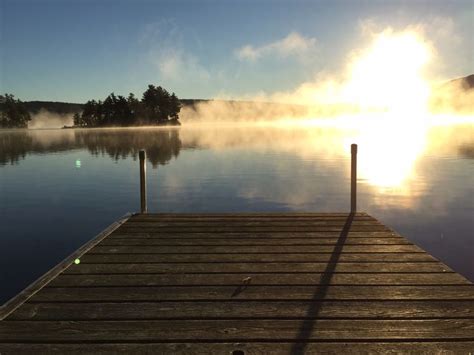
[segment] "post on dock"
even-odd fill
[[[351,213],[355,213],[357,208],[356,206],[357,200],[357,144],[351,144]]]
[[[139,153],[140,176],[140,195],[141,209],[141,213],[147,213],[146,189],[146,154],[145,150],[140,150]]]

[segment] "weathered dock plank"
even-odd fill
[[[310,226],[294,224],[294,225],[275,226],[262,224],[261,226],[245,226],[239,227],[238,224],[234,225],[219,225],[213,226],[209,225],[203,226],[193,226],[191,222],[188,226],[175,226],[159,227],[157,228],[149,225],[137,227],[128,225],[118,229],[119,232],[124,233],[145,233],[150,232],[171,233],[233,233],[237,232],[256,233],[292,232],[341,232],[343,226],[336,225],[318,226]],[[379,226],[363,225],[351,227],[351,230],[355,232],[389,232],[389,229],[382,225]]]
[[[118,231],[108,237],[112,240],[117,239],[134,238],[132,239],[143,238],[150,239],[154,238],[165,239],[174,238],[187,239],[194,238],[198,239],[205,238],[209,239],[213,238],[218,239],[226,238],[233,239],[244,239],[244,240],[256,238],[284,239],[293,238],[302,238],[306,239],[321,238],[332,238],[339,239],[341,233],[336,231],[316,232],[285,232],[259,233],[255,232],[249,233],[230,232],[224,234],[208,232],[182,233],[171,232],[167,233],[161,233],[157,231],[152,232],[140,233],[125,234]],[[391,231],[373,232],[356,232],[349,230],[347,234],[347,238],[401,238],[397,234]]]
[[[395,354],[423,354],[430,355],[434,353],[467,354],[474,348],[474,341],[458,342],[445,342],[441,341],[419,342],[331,342],[286,342],[277,341],[273,342],[241,342],[205,343],[201,342],[159,343],[152,343],[142,344],[138,343],[88,344],[81,343],[71,344],[4,344],[5,353],[11,353],[15,354],[20,352],[33,353],[49,353],[53,352],[63,354],[86,354],[97,353],[106,354],[129,353],[162,354],[210,354],[214,353],[223,354],[239,354],[255,355],[270,354],[274,355],[287,354],[300,354],[304,353],[313,354],[351,354]]]
[[[307,312],[314,301],[234,301],[208,301],[200,302],[198,307],[194,301],[136,302],[125,302],[71,303],[67,302],[53,303],[29,303],[18,309],[9,319],[14,320],[107,320],[130,319],[134,320],[183,319],[300,319],[312,318]],[[370,319],[419,319],[442,318],[449,314],[451,318],[474,318],[474,302],[467,303],[462,301],[437,301],[433,302],[419,301],[388,301],[319,301],[318,319],[352,318],[357,319],[365,318]]]
[[[467,353],[474,351],[474,285],[423,250],[367,214],[325,213],[248,213],[244,214],[139,214],[119,223],[82,248],[0,310],[0,353],[98,353],[137,352],[182,354],[195,353],[231,353],[242,350],[245,354],[298,354],[307,352],[346,353],[391,353],[395,352],[430,353],[442,352]],[[76,257],[81,259],[79,264],[72,263]]]
[[[163,246],[210,245],[210,246],[231,245],[297,245],[301,246],[310,245],[333,245],[337,244],[337,238],[319,238],[315,239],[305,238],[281,238],[277,239],[263,238],[249,238],[245,239],[225,238],[157,238],[150,239],[137,238],[129,237],[131,238],[115,238],[101,242],[99,246],[152,246],[156,245]],[[413,245],[405,239],[401,238],[354,238],[350,237],[346,239],[345,245],[385,245],[389,244],[402,245]]]
[[[464,340],[472,336],[474,329],[474,322],[470,319],[390,320],[337,320],[319,319],[315,322],[317,326],[306,325],[307,321],[293,320],[266,320],[244,319],[237,322],[233,320],[175,320],[141,321],[129,320],[125,322],[115,321],[9,321],[7,327],[2,327],[2,340],[11,342],[20,341],[81,341],[85,342],[98,341],[144,341],[191,341],[198,339],[205,341],[255,341],[268,340],[291,341],[299,338],[302,329],[307,337],[321,341],[334,340],[350,341],[355,339],[370,340],[405,339],[408,335],[411,340],[419,339],[439,341],[440,339],[453,340]],[[25,333],[25,328],[32,331]]]
[[[367,272],[371,273],[376,272],[446,272],[451,271],[444,264],[431,262],[401,263],[372,263],[368,262],[348,263],[336,263],[332,264],[323,262],[289,263],[264,262],[254,263],[221,263],[219,264],[210,262],[208,263],[126,263],[81,264],[79,267],[66,270],[64,274],[104,274],[151,273],[155,274],[164,273],[173,273],[177,274],[188,273],[218,273],[224,271],[228,273],[248,273],[259,272],[274,273],[325,272],[329,267],[334,272]]]
[[[97,287],[114,286],[118,287],[123,286],[176,286],[209,285],[238,286],[242,284],[242,280],[251,277],[251,285],[304,285],[313,286],[322,284],[329,285],[397,285],[405,286],[426,285],[470,285],[469,281],[455,273],[333,273],[330,278],[325,273],[220,273],[208,274],[203,274],[80,274],[63,274],[51,281],[48,286],[55,287],[81,287],[88,286]]]
[[[336,246],[330,245],[289,245],[291,246],[283,245],[234,245],[230,246],[226,245],[198,245],[184,246],[180,245],[178,246],[97,246],[91,252],[91,254],[97,253],[134,254],[148,254],[153,253],[157,254],[176,253],[194,253],[198,254],[207,253],[220,253],[224,254],[229,253],[282,253],[286,254],[297,253],[320,252],[333,253]],[[408,244],[404,245],[335,245],[341,248],[339,252],[356,253],[383,253],[404,253],[423,252],[418,246]]]
[[[97,253],[84,255],[81,259],[81,263],[163,263],[174,263],[178,262],[183,263],[193,263],[212,262],[216,263],[237,262],[289,262],[293,263],[310,262],[330,262],[333,253],[293,253],[289,254],[281,253],[248,253],[244,254],[236,253],[229,253],[225,254],[219,253],[193,254],[123,254]],[[338,263],[353,262],[369,262],[373,263],[380,262],[439,262],[428,254],[416,252],[417,253],[349,253],[339,254],[338,259]]]
[[[364,300],[464,300],[474,301],[474,289],[473,285],[459,286],[449,286],[445,285],[433,286],[361,286],[357,285],[343,286],[324,285],[323,287],[313,286],[281,285],[263,286],[256,285],[239,287],[231,286],[201,286],[193,285],[192,287],[184,286],[142,287],[71,287],[57,288],[47,287],[32,297],[29,302],[72,302],[129,301],[145,301],[194,300],[198,301],[211,300],[218,300],[223,301],[231,299],[254,300]]]

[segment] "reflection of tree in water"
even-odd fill
[[[0,165],[13,164],[18,163],[19,159],[24,159],[27,153],[31,150],[33,143],[32,137],[23,131],[18,132],[7,132],[0,134]]]
[[[145,151],[146,149],[148,159],[151,163],[154,169],[159,165],[165,165],[172,157],[177,158],[182,147],[182,143],[179,137],[179,130],[161,131],[161,137],[156,141],[152,144],[145,146]]]
[[[57,152],[66,151],[79,148],[75,143],[73,134],[62,134],[58,130],[53,133],[46,131],[39,131],[17,130],[15,131],[6,131],[0,132],[0,165],[4,165],[8,163],[13,164],[18,163],[20,159],[25,159],[26,155],[37,154],[45,154],[53,152]]]
[[[140,149],[145,149],[147,153],[147,158],[155,169],[159,165],[164,165],[174,157],[177,157],[182,146],[179,136],[179,131],[175,129],[154,130],[148,131],[142,129],[138,130],[96,130],[92,131],[88,130],[80,131],[76,131],[76,141],[79,145],[87,148],[92,155],[106,154],[115,160],[126,159],[129,155],[136,159]]]
[[[143,129],[125,130],[88,130],[25,131],[8,131],[0,132],[0,166],[10,163],[14,164],[28,155],[66,151],[85,148],[93,155],[109,155],[113,160],[126,159],[129,155],[136,159],[141,148],[146,150],[148,159],[154,168],[160,165],[164,165],[174,157],[178,157],[182,145],[178,129],[155,129],[147,130]]]
[[[460,155],[465,158],[470,159],[474,159],[474,144],[470,145],[466,144],[459,146],[458,151],[459,155]]]

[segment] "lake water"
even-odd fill
[[[473,231],[474,169],[474,125],[468,123],[437,126],[414,125],[407,128],[395,123],[337,124],[329,120],[316,120],[292,124],[190,125],[172,129],[154,128],[75,130],[17,130],[0,132],[0,304],[13,296],[69,254],[126,213],[139,211],[138,151],[142,148],[147,150],[148,203],[150,212],[206,212],[303,211],[339,212],[349,210],[350,179],[350,143],[359,143],[358,206],[426,250],[474,282],[474,235]]]

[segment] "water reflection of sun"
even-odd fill
[[[410,194],[411,181],[418,180],[416,173],[416,161],[425,149],[427,142],[426,138],[427,128],[423,124],[400,125],[396,117],[379,118],[379,124],[373,120],[360,124],[358,134],[351,138],[359,143],[358,165],[359,177],[366,183],[377,188],[379,192],[387,194],[393,193],[404,195]],[[349,141],[346,139],[345,145],[349,146]]]

